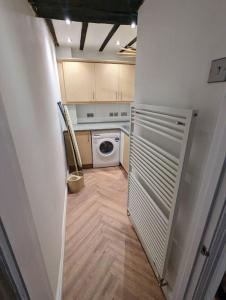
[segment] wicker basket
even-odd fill
[[[72,172],[68,177],[67,182],[69,189],[71,193],[76,193],[80,191],[83,186],[84,188],[84,177],[82,172],[80,171],[76,172]]]

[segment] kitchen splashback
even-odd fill
[[[130,117],[130,104],[121,103],[111,104],[104,103],[104,104],[99,103],[97,104],[73,104],[67,105],[71,119],[73,124],[82,123],[108,122],[123,121],[129,121]]]

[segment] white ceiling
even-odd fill
[[[53,20],[53,23],[58,41],[61,46],[67,46],[79,49],[82,23],[78,22],[73,22],[69,25],[66,24],[65,21]],[[89,23],[86,37],[84,51],[88,51],[92,50],[97,51],[100,47],[103,42],[111,29],[113,25],[109,24],[103,24]],[[136,37],[137,33],[137,28],[132,29],[130,25],[121,25],[110,40],[104,50],[105,51],[118,51],[122,47],[123,47]],[[73,43],[68,43],[68,37],[70,37]],[[120,46],[116,45],[116,43],[119,39],[120,42]],[[136,43],[132,46],[136,47]]]

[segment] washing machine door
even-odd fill
[[[114,140],[109,139],[105,139],[101,141],[100,140],[98,147],[98,151],[101,156],[110,156],[114,154],[115,150]]]

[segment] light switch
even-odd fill
[[[226,80],[226,58],[220,58],[222,59],[217,59],[212,61],[211,66],[211,67],[209,75],[208,83],[221,82],[225,82]]]

